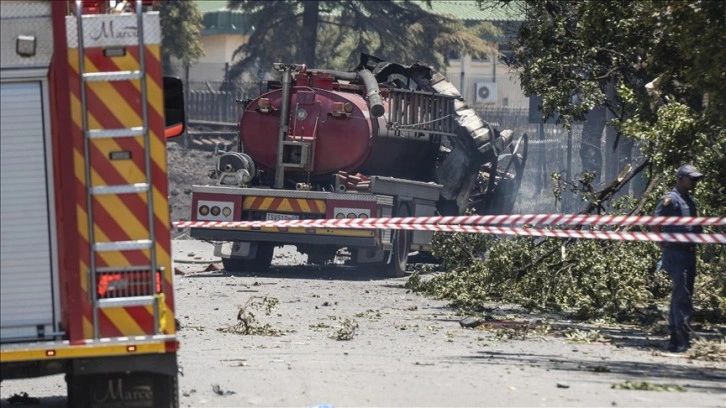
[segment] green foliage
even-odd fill
[[[202,15],[195,1],[187,0],[165,0],[160,2],[159,10],[162,33],[162,57],[165,63],[164,68],[168,74],[170,67],[170,56],[178,59],[185,65],[193,63],[199,59],[204,53],[200,41],[200,36],[202,25]]]
[[[687,392],[686,388],[682,386],[677,384],[673,385],[651,383],[646,381],[636,382],[632,382],[629,379],[621,383],[612,384],[611,389],[632,390],[653,391],[676,392]]]
[[[575,343],[605,343],[610,341],[607,337],[602,334],[599,330],[585,330],[575,329],[571,331],[564,334],[568,342]]]
[[[660,255],[658,247],[654,243],[584,240],[537,239],[529,237],[519,237],[512,239],[498,239],[490,236],[437,233],[434,242],[436,255],[443,257],[449,271],[419,285],[419,290],[439,298],[450,299],[453,305],[466,310],[477,310],[487,300],[502,300],[519,303],[530,308],[572,312],[577,317],[587,319],[607,317],[623,321],[647,319],[669,293],[669,282],[665,273],[655,270]],[[481,258],[471,249],[489,247],[486,257]]]
[[[357,333],[359,326],[358,322],[354,319],[344,319],[341,324],[330,336],[330,338],[340,341],[348,341],[353,339]]]
[[[624,196],[598,207],[621,214],[652,214],[658,199],[673,186],[675,169],[688,161],[706,175],[693,192],[704,216],[723,216],[726,212],[726,133],[724,114],[726,73],[723,69],[726,14],[726,2],[664,0],[646,0],[629,3],[557,0],[532,0],[504,3],[521,4],[526,18],[520,29],[514,61],[526,93],[542,95],[545,113],[558,112],[566,122],[580,118],[596,105],[605,105],[614,115],[613,123],[621,137],[636,142],[647,161],[646,172],[651,184],[643,197]],[[528,237],[501,239],[488,236],[436,235],[433,251],[443,258],[448,272],[420,285],[420,289],[466,309],[478,309],[486,299],[517,302],[530,307],[573,312],[577,317],[653,321],[670,297],[668,275],[655,270],[660,253],[655,243],[589,240],[536,239]],[[699,250],[698,269],[694,302],[699,320],[723,321],[726,308],[726,246],[702,245]],[[553,175],[556,198],[566,189],[579,193],[585,202],[600,200],[590,184],[592,176],[584,173],[575,182]]]
[[[458,19],[438,16],[428,11],[427,2],[390,0],[374,1],[352,0],[286,1],[230,0],[229,7],[247,12],[255,23],[255,28],[247,43],[234,52],[236,60],[230,69],[230,78],[235,79],[249,70],[256,69],[254,75],[259,76],[269,71],[273,62],[304,63],[309,67],[346,70],[357,65],[360,53],[367,53],[382,58],[404,63],[422,61],[442,70],[446,65],[446,56],[450,50],[480,56],[498,51],[482,39],[484,33],[495,34],[497,30],[489,23],[469,27]]]
[[[266,316],[270,316],[275,310],[279,302],[278,298],[273,298],[265,296],[253,296],[239,309],[237,317],[238,322],[235,325],[218,329],[218,331],[222,332],[246,335],[277,336],[285,335],[282,331],[274,328],[268,324],[260,324],[256,314],[257,311],[263,311]]]
[[[688,351],[687,355],[689,359],[703,360],[717,362],[726,362],[726,337],[722,337],[717,340],[697,339],[693,341],[691,347]]]
[[[546,114],[558,112],[567,125],[574,119],[582,119],[584,114],[597,105],[606,105],[615,118],[611,123],[621,136],[637,142],[650,164],[648,177],[666,184],[644,199],[651,204],[642,208],[650,212],[665,189],[669,189],[676,168],[686,162],[692,163],[707,176],[695,194],[705,214],[716,215],[726,213],[726,186],[722,181],[726,175],[726,95],[723,91],[726,75],[723,66],[726,56],[724,27],[726,23],[726,2],[665,0],[646,0],[628,3],[627,8],[618,2],[574,2],[567,0],[530,0],[522,2],[502,1],[521,6],[526,19],[519,30],[513,66],[521,71],[520,79],[525,93],[543,95],[543,108]]]
[[[673,102],[661,107],[657,112],[657,120],[653,123],[645,122],[636,117],[623,120],[620,126],[622,131],[641,142],[643,153],[647,155],[651,164],[650,175],[652,179],[658,176],[666,182],[657,187],[651,199],[651,205],[647,210],[652,210],[658,198],[673,187],[670,181],[674,180],[674,169],[686,162],[693,163],[706,177],[698,185],[693,194],[701,209],[701,215],[710,216],[724,215],[726,211],[726,184],[722,182],[726,177],[726,129],[707,123],[705,119],[683,103]]]

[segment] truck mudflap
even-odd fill
[[[105,357],[73,360],[66,377],[68,388],[68,405],[73,407],[96,408],[178,408],[178,378],[176,354],[167,353],[154,355],[142,356]],[[114,372],[109,372],[109,367],[113,367]]]

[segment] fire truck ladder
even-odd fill
[[[141,1],[135,1],[138,33],[138,70],[128,71],[85,72],[84,21],[81,0],[76,0],[76,16],[78,45],[82,128],[84,136],[85,170],[88,228],[88,234],[90,247],[89,286],[93,304],[93,322],[94,338],[100,338],[99,321],[99,309],[106,308],[153,305],[154,334],[159,334],[160,300],[156,293],[163,282],[158,269],[156,257],[150,147],[146,71],[142,5]],[[89,129],[87,98],[87,84],[94,82],[135,81],[140,81],[142,120],[141,126],[115,129]],[[120,185],[92,186],[91,171],[90,147],[95,140],[113,138],[139,137],[143,135],[145,171],[145,183]],[[94,230],[93,196],[116,195],[121,199],[124,194],[138,194],[146,192],[149,238],[145,239],[125,241],[103,242],[96,241]],[[97,267],[96,256],[99,252],[149,250],[150,265]],[[107,288],[113,287],[113,295],[100,296],[97,290],[99,283]],[[117,285],[113,286],[108,276],[122,277],[116,281]],[[94,16],[86,16],[86,19],[92,20]]]

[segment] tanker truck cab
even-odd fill
[[[282,79],[268,84],[268,91],[246,104],[239,123],[239,151],[226,153],[218,158],[216,168],[209,172],[217,185],[193,186],[190,237],[213,242],[226,270],[233,272],[262,272],[269,269],[275,246],[292,245],[308,256],[308,263],[323,263],[334,258],[338,250],[345,247],[351,253],[354,263],[380,266],[391,276],[404,276],[410,251],[430,251],[431,231],[312,227],[299,223],[289,227],[250,223],[232,224],[239,221],[314,220],[434,216],[444,193],[443,179],[463,184],[460,190],[472,187],[461,177],[440,177],[439,164],[451,157],[441,145],[445,139],[470,135],[478,152],[457,156],[496,159],[494,133],[462,100],[455,88],[441,76],[428,68],[416,65],[409,67],[369,59],[352,72],[307,69],[304,65],[274,64]],[[415,90],[410,86],[413,80],[429,88]],[[458,170],[459,163],[448,163],[440,168]]]

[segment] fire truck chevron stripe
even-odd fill
[[[134,316],[131,312],[132,309],[138,309],[138,307],[129,307],[125,308],[121,308],[103,309],[103,313],[107,316],[109,322],[115,329],[119,331],[119,334],[128,335],[134,333],[138,335],[144,334],[142,327],[137,319],[143,320],[143,316]],[[149,316],[149,315],[144,309],[145,316]]]
[[[85,257],[85,264],[82,268],[83,271],[88,270],[90,263],[89,245],[88,240],[87,213],[83,210],[79,208],[78,219],[78,228],[83,240],[82,244],[84,244],[83,248]],[[98,266],[103,266],[116,265],[127,266],[131,264],[126,258],[123,253],[106,251],[99,254],[97,258]],[[101,230],[95,231],[97,240],[102,241],[110,241],[107,235]],[[89,290],[85,280],[81,284],[87,290]]]
[[[148,237],[148,229],[141,223],[146,222],[145,200],[139,202],[133,198],[139,195],[128,195],[126,202],[122,202],[116,197],[111,196],[93,199],[94,209],[99,204],[111,207],[110,212],[125,216],[123,228],[128,236],[141,238]],[[93,185],[126,184],[139,181],[130,181],[122,176],[111,166],[103,160],[98,160],[94,169],[92,168],[91,180],[97,182]],[[83,167],[83,157],[81,153],[76,150],[76,172],[76,176],[80,182],[85,183],[85,170]],[[95,146],[91,145],[91,157],[98,155]],[[110,183],[103,178],[110,179]],[[132,206],[130,211],[128,206]]]
[[[154,194],[156,231],[160,242],[165,242],[170,240],[170,234],[168,231],[168,213],[164,211],[163,205],[166,201],[166,193],[167,189],[154,188]],[[131,179],[124,178],[104,161],[98,161],[97,167],[100,172],[92,172],[92,180],[97,180],[97,185],[103,185],[124,184],[136,180],[140,182],[145,180],[140,174],[137,179],[131,176]],[[134,214],[139,221],[145,223],[147,218],[146,209],[146,197],[142,195],[128,195],[124,198],[125,206],[134,209],[131,214]],[[162,263],[166,264],[170,262],[170,254],[168,246],[164,245],[157,255]],[[84,178],[82,165],[82,161],[77,161],[76,164],[80,166],[76,170],[79,181]],[[88,115],[92,126],[98,123],[93,115],[92,115]],[[143,234],[148,234],[148,230],[145,229],[138,235],[143,238]],[[163,175],[157,175],[154,179],[163,179]],[[74,104],[79,106],[77,98],[74,98]],[[159,217],[164,216],[166,222]],[[104,174],[105,180],[99,175]],[[82,160],[82,154],[77,159]],[[129,221],[135,218],[128,218]],[[123,208],[122,205],[117,208]],[[164,192],[162,196],[161,190]],[[96,155],[101,153],[96,152]],[[80,133],[80,126],[78,130]]]
[[[108,58],[104,56],[102,48],[87,51],[88,60],[92,61],[95,67],[102,72],[106,71],[135,70],[139,68],[137,48],[133,47],[128,54],[122,57]],[[140,89],[140,81],[120,81],[110,83],[116,91],[129,101],[138,100]],[[158,68],[160,71],[159,52],[159,46],[147,46],[146,58],[147,72]],[[154,115],[163,120],[163,99],[155,98],[149,98],[149,115]],[[163,86],[155,81],[153,76],[147,77],[147,90],[149,94],[163,94]]]
[[[158,72],[158,75],[150,75],[147,81],[147,90],[149,94],[158,95],[163,95],[163,83],[159,83],[153,79],[157,78],[162,79],[161,73],[162,69],[161,64],[161,48],[157,45],[146,45],[145,61],[147,68],[147,72]],[[150,114],[156,114],[158,118],[162,120],[163,124],[163,97],[161,98],[149,98]],[[138,61],[138,48],[132,48],[130,54]],[[140,89],[140,83],[134,80],[134,85],[139,85]]]
[[[82,131],[81,92],[77,49],[68,49],[71,97],[70,103],[73,123],[74,171],[77,181],[75,194],[78,211],[78,229],[82,239],[78,264],[81,269],[83,324],[84,338],[93,337],[93,309],[90,292],[97,289],[89,287],[87,274],[90,263],[90,245],[88,233],[88,209],[86,203],[86,160],[90,163],[90,186],[123,185],[147,182],[144,148],[150,152],[151,196],[153,203],[151,221],[148,215],[147,194],[101,195],[92,198],[94,242],[104,242],[149,239],[151,222],[157,239],[156,250],[156,263],[163,271],[163,288],[172,288],[171,257],[166,169],[166,142],[164,138],[163,95],[159,45],[144,47],[147,74],[146,86],[149,139],[147,147],[143,137],[89,139],[89,157],[85,157],[84,138]],[[114,129],[142,126],[141,80],[135,81],[91,82],[86,85],[87,116],[89,129]],[[153,334],[154,311],[152,307],[135,306],[99,309],[99,333],[101,337]],[[107,58],[101,48],[85,50],[85,72],[101,72],[135,70],[139,68],[138,47],[127,47],[128,53],[122,57]],[[116,267],[150,265],[150,250],[138,251],[104,251],[96,253],[95,261],[97,266]],[[161,315],[168,315],[162,319],[162,332],[171,333],[175,331],[173,315],[173,292],[162,294]],[[131,157],[126,160],[110,160],[111,152],[127,152]]]
[[[117,337],[125,335],[126,330],[122,330],[116,325],[112,319],[108,314],[108,310],[102,309],[99,313],[99,323],[100,327],[101,337]]]
[[[283,198],[251,196],[244,199],[243,204],[243,209],[250,211],[278,211],[285,212],[308,213],[324,214],[326,211],[326,204],[324,200],[301,199],[291,198]]]

